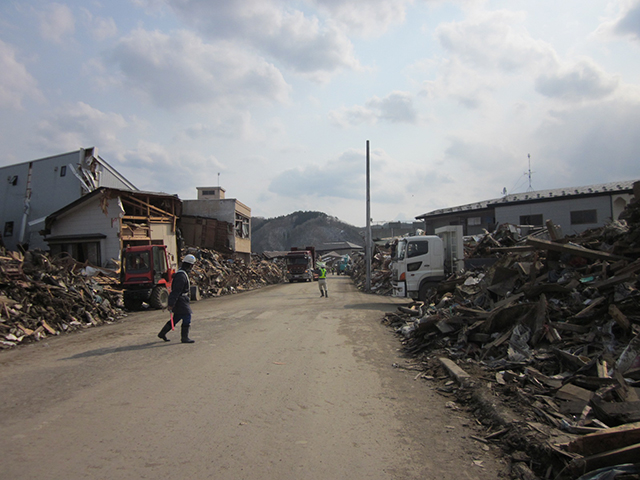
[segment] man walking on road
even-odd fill
[[[184,257],[181,267],[173,277],[170,295],[168,301],[168,310],[173,314],[173,324],[176,325],[182,320],[181,331],[181,343],[195,343],[189,337],[189,333],[192,311],[190,305],[190,286],[189,273],[196,261],[195,255],[188,254]],[[164,326],[158,335],[158,337],[167,342],[171,340],[165,336],[172,328],[172,321],[170,320]]]
[[[324,266],[320,266],[319,270],[319,274],[318,283],[321,295],[321,297],[328,297],[328,293],[326,281],[327,270]]]

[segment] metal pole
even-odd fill
[[[371,292],[371,258],[372,254],[371,249],[371,225],[370,202],[370,165],[369,142],[367,139],[366,144],[366,217],[367,215],[366,224],[365,252],[366,260],[366,281],[365,288],[366,292]]]

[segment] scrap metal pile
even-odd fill
[[[40,340],[48,336],[113,322],[127,315],[122,298],[122,292],[117,271],[93,267],[76,261],[69,257],[51,257],[46,253],[29,251],[24,254],[0,250],[0,348],[7,348],[23,343]],[[222,254],[212,250],[199,249],[195,252],[199,260],[191,273],[192,285],[198,285],[199,297],[209,297],[235,293],[285,281],[285,272],[281,264],[262,260],[253,260],[249,266],[240,261],[226,260]]]
[[[503,439],[514,463],[524,463],[543,478],[602,478],[593,473],[598,469],[608,469],[609,478],[640,478],[640,255],[640,201],[627,207],[624,220],[569,238],[557,238],[557,231],[549,224],[545,239],[539,235],[518,239],[513,228],[502,229],[501,235],[488,235],[469,248],[470,252],[496,256],[496,263],[485,270],[470,271],[454,276],[441,283],[437,293],[428,303],[414,302],[385,317],[385,321],[400,335],[407,354],[417,360],[425,378],[437,379],[445,372],[439,358],[451,359],[490,390],[489,397],[498,399],[519,414],[521,421],[501,426],[498,431],[489,433],[483,441]],[[633,464],[625,467],[614,467],[621,464]]]

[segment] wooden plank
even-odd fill
[[[588,402],[593,396],[593,392],[571,384],[566,384],[556,392],[555,397],[562,400],[579,400]]]
[[[640,457],[640,443],[633,445],[581,458],[574,459],[569,465],[569,469],[576,474],[580,474],[592,471],[600,468],[628,463],[632,463],[637,462]]]
[[[609,313],[611,316],[621,328],[627,332],[631,331],[631,326],[630,322],[627,317],[623,314],[615,304],[609,304]]]
[[[623,259],[624,257],[600,251],[586,249],[582,247],[571,245],[567,245],[556,243],[550,241],[528,237],[526,243],[540,249],[555,251],[563,253],[566,253],[590,259],[615,260]]]

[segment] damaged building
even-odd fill
[[[534,191],[506,195],[500,198],[482,201],[469,204],[435,210],[416,217],[424,222],[424,227],[427,234],[433,234],[437,228],[450,225],[463,225],[465,235],[475,235],[494,230],[497,225],[510,224],[537,228],[543,226],[546,220],[552,220],[566,235],[579,234],[589,229],[601,227],[608,221],[617,220],[633,196],[633,181],[617,182],[587,186]]]
[[[197,187],[197,200],[184,200],[182,206],[182,216],[180,220],[180,227],[186,243],[196,247],[215,249],[222,252],[232,254],[234,258],[241,259],[246,263],[250,263],[251,253],[251,209],[237,199],[225,198],[225,188],[217,187]]]
[[[133,191],[138,190],[135,186],[99,156],[95,147],[89,147],[62,154],[39,159],[0,168],[0,222],[2,241],[8,250],[13,250],[35,248],[46,249],[46,243],[39,232],[43,229],[45,218],[55,211],[71,203],[99,187],[107,187]]]
[[[177,223],[181,210],[181,200],[175,195],[153,192],[131,191],[104,187],[100,187],[46,217],[43,233],[52,255],[66,253],[78,261],[102,267],[113,266],[119,262],[122,250],[127,246],[150,245],[166,245],[172,266],[175,269],[179,259],[179,246],[177,240]]]

